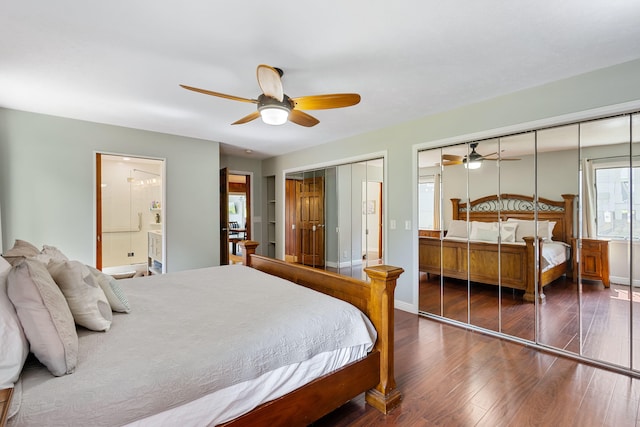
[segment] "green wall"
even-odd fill
[[[24,239],[38,246],[45,244],[56,246],[71,258],[90,264],[95,262],[94,160],[96,151],[166,159],[166,255],[168,271],[217,265],[219,261],[219,232],[218,228],[219,206],[219,144],[214,142],[0,108],[0,199],[3,247],[10,248],[15,239]]]

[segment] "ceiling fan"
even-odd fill
[[[319,120],[300,110],[314,110],[340,108],[358,104],[361,98],[359,94],[354,93],[314,95],[291,98],[284,93],[281,78],[284,73],[281,69],[262,64],[257,67],[257,77],[258,83],[263,93],[255,99],[243,98],[180,84],[185,89],[205,94],[238,101],[256,104],[258,110],[236,121],[232,125],[247,123],[259,117],[267,124],[280,125],[290,121],[301,126],[312,127],[319,123]]]
[[[499,152],[494,152],[486,155],[482,155],[475,150],[479,144],[477,141],[469,144],[471,151],[467,156],[462,156],[446,154],[442,154],[443,166],[448,166],[453,165],[464,164],[466,168],[473,169],[480,168],[483,160],[491,160],[495,161],[498,160],[502,161],[517,160],[521,160],[516,158],[490,157],[493,156],[497,156]]]

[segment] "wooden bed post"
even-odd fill
[[[289,394],[321,402],[320,395],[328,402],[333,402],[330,406],[322,407],[316,403],[316,413],[311,416],[308,407],[303,414],[305,422],[299,425],[305,425],[329,412],[345,402],[365,391],[365,399],[368,404],[385,414],[400,404],[402,396],[396,385],[394,373],[394,293],[398,277],[404,272],[403,268],[384,265],[377,265],[363,269],[371,280],[368,282],[307,266],[303,266],[254,254],[257,242],[252,241],[241,241],[244,265],[291,281],[295,283],[347,302],[355,306],[368,316],[377,332],[377,338],[374,348],[368,356],[332,374],[319,379]],[[268,416],[286,419],[294,412],[299,410],[298,405],[287,404]],[[241,420],[250,420],[245,424],[234,421],[233,425],[257,425],[251,422],[257,418],[242,416]],[[275,405],[280,403],[267,403],[262,408]],[[327,386],[336,390],[326,390]],[[342,377],[336,376],[342,372]]]
[[[452,206],[452,219],[455,220],[459,220],[459,211],[460,207],[459,207],[461,199],[459,198],[451,198]]]
[[[13,392],[13,388],[6,389],[0,389],[0,426],[5,426],[9,410],[11,400]]]
[[[242,253],[243,265],[250,266],[250,255],[255,254],[256,249],[259,244],[258,242],[250,240],[240,241],[239,245],[242,249]]]
[[[379,308],[370,310],[372,314],[371,319],[378,332],[379,337],[376,343],[381,355],[380,366],[380,383],[373,389],[367,391],[365,397],[367,403],[386,414],[400,403],[402,396],[396,386],[394,371],[394,301],[393,297],[397,279],[404,270],[401,268],[381,265],[366,268],[364,269],[371,281],[371,293],[370,304]],[[386,339],[380,339],[382,335]]]
[[[523,237],[523,238],[526,245],[526,278],[525,293],[523,296],[524,301],[531,302],[535,302],[535,290],[538,286],[538,300],[543,303],[546,297],[543,291],[543,287],[540,286],[541,280],[541,262],[536,263],[536,238],[529,236]],[[542,238],[538,237],[537,240],[537,250],[539,254],[542,254]]]
[[[572,230],[565,226],[564,231],[563,241],[570,244],[571,240],[574,235],[573,225],[574,223],[574,200],[576,196],[572,194],[563,194],[562,196],[564,200],[564,214],[565,212],[564,224],[571,224]]]

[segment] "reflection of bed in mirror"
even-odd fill
[[[562,195],[563,200],[557,201],[539,198],[537,202],[538,235],[535,239],[534,208],[536,204],[531,196],[508,194],[486,196],[468,203],[460,203],[460,199],[451,199],[453,206],[453,217],[445,238],[419,237],[419,268],[421,272],[486,284],[497,285],[524,291],[523,300],[530,302],[535,300],[535,289],[538,282],[538,296],[541,300],[545,298],[543,287],[571,271],[570,247],[573,233],[573,215],[574,195]],[[539,265],[535,262],[536,242],[541,256]],[[499,234],[502,244],[497,244]],[[471,223],[467,228],[466,219]]]

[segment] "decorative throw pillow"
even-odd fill
[[[91,330],[100,331],[106,331],[110,328],[112,320],[112,312],[108,301],[103,291],[87,267],[79,261],[52,260],[48,265],[47,269],[65,297],[76,324],[83,326]]]
[[[493,222],[486,222],[472,221],[471,225],[471,229],[470,240],[476,240],[494,242],[498,242],[498,224]]]
[[[131,312],[129,302],[125,294],[117,282],[113,277],[102,272],[91,266],[87,266],[103,291],[113,311],[127,313]]]
[[[516,232],[518,227],[518,223],[512,222],[513,223],[505,222],[501,222],[500,225],[500,234],[501,242],[506,243],[512,243],[516,241]]]
[[[7,277],[11,269],[11,265],[4,258],[0,257],[0,340],[2,343],[2,351],[0,351],[0,389],[13,387],[19,376],[29,351],[29,346],[16,312],[14,307],[7,295]]]
[[[467,226],[467,222],[463,220],[453,220],[449,223],[449,227],[447,231],[446,237],[457,238],[467,238],[468,234]]]
[[[16,239],[13,247],[2,254],[2,255],[11,265],[15,265],[22,260],[26,258],[35,256],[40,254],[40,250],[36,246],[24,240]]]
[[[47,245],[43,245],[42,251],[37,255],[34,258],[46,264],[47,264],[52,260],[56,260],[65,261],[69,258],[56,247]]]
[[[511,222],[518,223],[518,227],[516,233],[516,241],[522,241],[524,237],[530,236],[532,237],[536,236],[536,226],[534,220],[525,220],[513,218],[508,218],[506,222]],[[549,221],[543,220],[545,221],[538,221],[537,236],[542,238],[546,240],[550,239],[549,232]]]
[[[33,353],[49,370],[54,375],[59,376],[71,373],[75,370],[77,364],[78,348],[78,339],[73,318],[64,296],[48,272],[44,264],[36,260],[27,258],[13,267],[9,273],[7,283],[7,290],[9,298],[15,307],[17,314]]]

